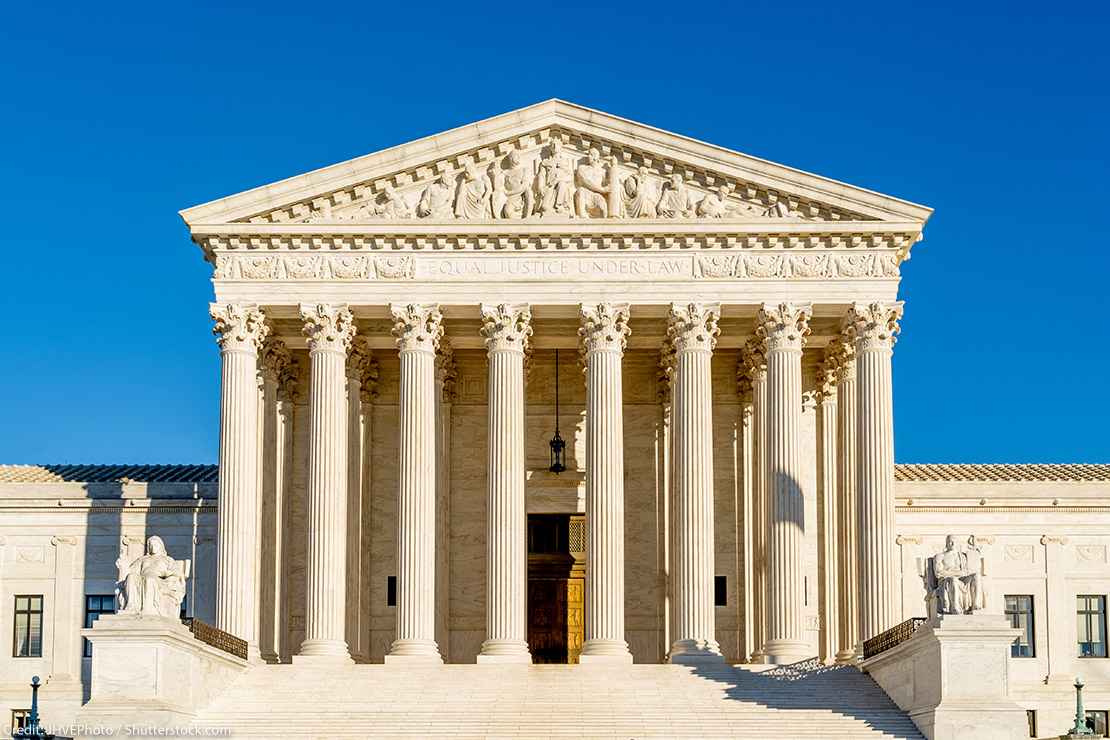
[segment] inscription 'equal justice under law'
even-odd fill
[[[498,259],[425,259],[417,262],[417,270],[421,277],[434,278],[454,278],[499,276],[520,278],[574,276],[614,278],[626,277],[635,278],[639,277],[650,278],[690,276],[693,264],[689,258],[657,259],[597,258],[555,258],[545,257],[533,259],[502,258]]]

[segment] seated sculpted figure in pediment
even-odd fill
[[[179,617],[181,605],[186,592],[185,582],[189,575],[190,560],[176,560],[168,555],[162,539],[152,535],[147,541],[145,554],[130,561],[122,554],[116,563],[119,573],[119,582],[117,586],[117,606],[120,613],[128,614],[158,616],[175,619]]]

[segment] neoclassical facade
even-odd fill
[[[22,557],[46,535],[74,540],[67,562],[88,574],[62,601],[106,581],[94,556],[162,534],[171,555],[193,560],[185,610],[244,640],[254,662],[303,664],[582,663],[857,663],[863,642],[925,611],[924,564],[954,531],[987,561],[985,608],[1001,615],[1018,594],[1039,605],[1041,653],[1015,673],[1027,706],[1059,725],[1076,669],[1088,671],[1093,708],[1110,701],[1110,669],[1076,655],[1075,599],[1108,594],[1110,472],[1103,466],[895,466],[891,362],[902,316],[900,275],[931,209],[558,101],[547,102],[183,211],[193,239],[213,268],[212,320],[221,360],[219,465],[192,480],[101,484],[31,472],[2,491],[43,529],[2,532],[4,599],[17,593]],[[45,507],[55,497],[68,518],[60,535]],[[82,670],[74,658],[65,673],[79,685]]]

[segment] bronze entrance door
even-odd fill
[[[528,640],[534,663],[578,663],[584,635],[584,592],[585,558],[584,517],[575,515],[557,515],[535,514],[529,516],[528,527],[529,558],[528,595]]]

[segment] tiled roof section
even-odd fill
[[[201,465],[0,465],[0,483],[53,483],[68,482],[91,483],[117,482],[124,479],[131,481],[153,483],[216,483],[218,478],[218,466],[213,464]]]
[[[895,464],[895,478],[899,481],[1007,482],[1110,482],[1110,464]]]

